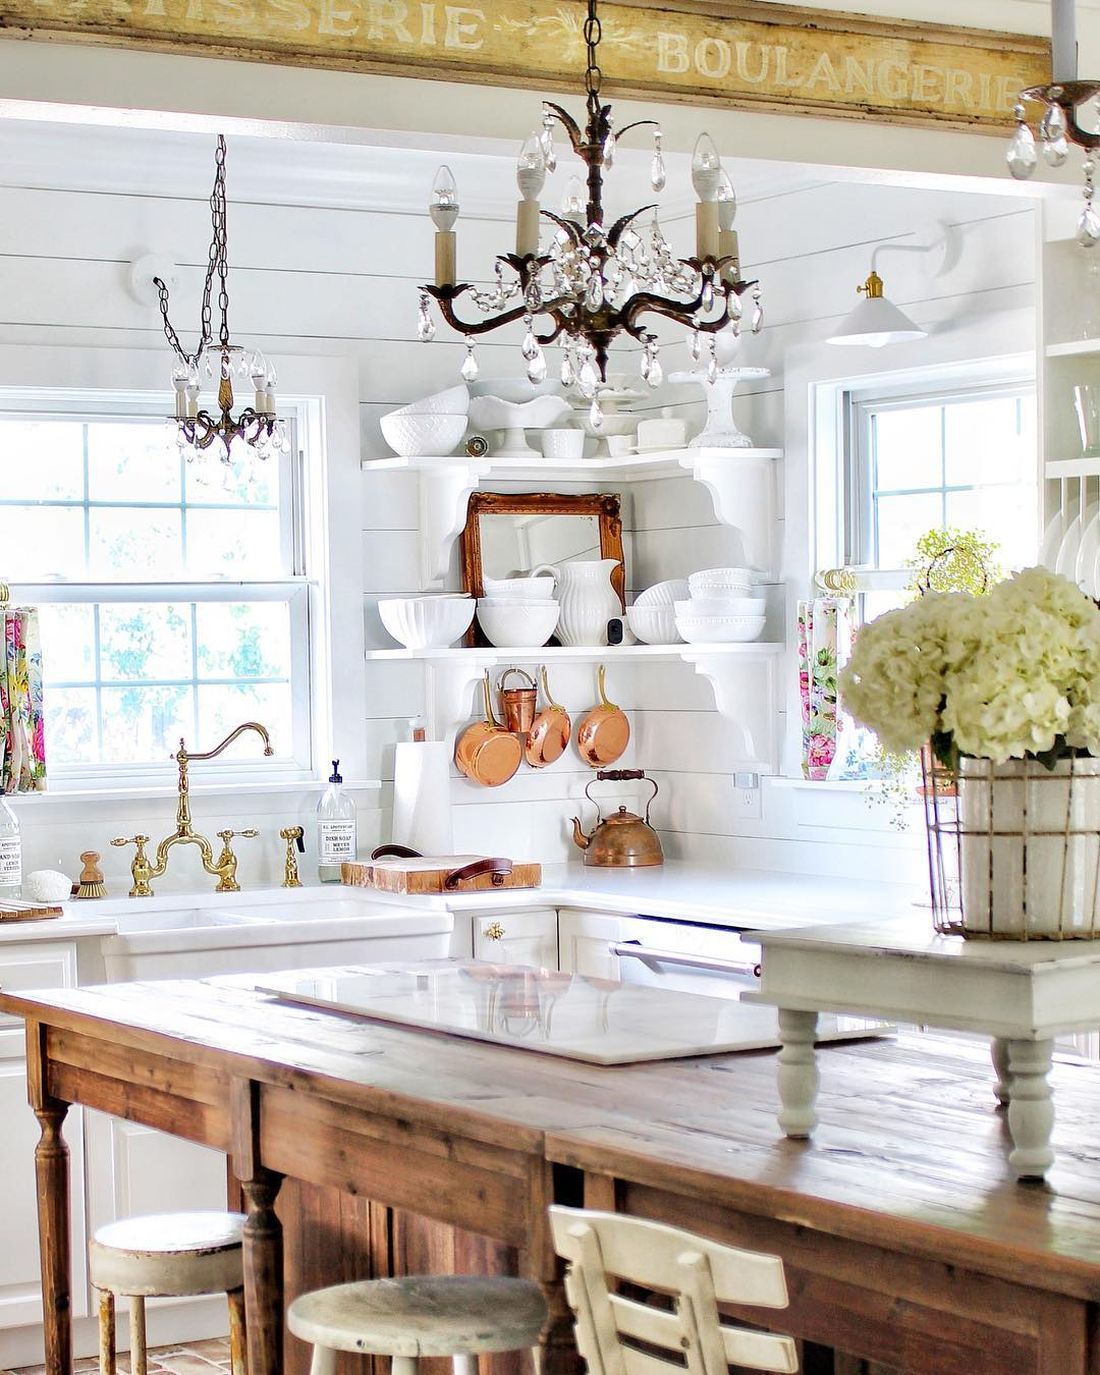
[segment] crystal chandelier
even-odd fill
[[[1005,156],[1012,176],[1018,180],[1029,179],[1038,166],[1039,150],[1049,167],[1058,168],[1068,160],[1070,142],[1084,150],[1084,201],[1075,236],[1082,247],[1091,248],[1100,243],[1100,216],[1094,206],[1096,150],[1100,145],[1100,133],[1096,128],[1100,115],[1100,81],[1077,80],[1077,48],[1075,26],[1075,0],[1052,0],[1052,80],[1050,85],[1027,88],[1020,93],[1015,109],[1016,128]],[[1038,126],[1038,141],[1028,121],[1024,101],[1032,101],[1044,107]],[[1092,129],[1081,126],[1078,115],[1087,110]]]
[[[275,407],[275,371],[260,351],[247,350],[231,341],[228,320],[229,300],[227,276],[226,144],[223,135],[217,139],[215,180],[210,198],[212,233],[201,308],[201,333],[195,352],[187,354],[169,317],[169,290],[162,278],[154,277],[166,337],[178,360],[172,374],[176,413],[168,423],[174,427],[177,445],[189,462],[210,449],[225,464],[235,464],[251,457],[267,458],[290,449],[285,423],[277,418]],[[217,378],[217,416],[198,407],[202,371],[209,382]],[[251,381],[255,402],[234,415],[234,378]],[[212,298],[215,275],[219,283],[220,328],[217,341],[213,339]]]
[[[751,329],[759,331],[763,317],[758,283],[741,279],[737,235],[732,226],[737,206],[733,186],[709,134],[700,134],[692,158],[692,182],[697,195],[695,257],[675,258],[660,225],[655,204],[646,205],[605,224],[604,171],[612,166],[618,141],[631,130],[645,125],[655,128],[650,180],[655,193],[667,184],[660,129],[654,120],[641,120],[616,130],[611,108],[600,101],[602,75],[598,60],[601,29],[596,0],[589,0],[585,25],[587,115],[584,129],[559,105],[543,101],[542,128],[523,143],[516,172],[519,189],[515,252],[497,256],[493,283],[485,290],[456,280],[455,224],[460,210],[453,175],[444,165],[437,174],[429,210],[435,226],[435,284],[422,287],[417,334],[425,342],[436,335],[428,298],[434,298],[445,322],[466,337],[467,355],[460,372],[467,382],[477,379],[475,337],[519,321],[525,326],[522,350],[529,379],[536,384],[546,378],[545,346],[561,341],[561,383],[593,399],[598,424],[598,389],[607,379],[608,352],[614,339],[624,333],[642,344],[641,376],[654,388],[664,376],[656,337],[645,318],[660,315],[691,330],[692,359],[702,359],[705,335],[710,337],[708,370],[717,371],[713,335],[724,328],[740,333],[743,293],[752,289]],[[571,149],[584,164],[587,193],[579,177],[572,177],[559,215],[539,207],[538,198],[548,173],[557,167],[553,130],[559,125],[565,130]],[[465,295],[484,318],[460,319],[455,307]],[[549,245],[543,252],[539,230],[544,220],[554,229]]]

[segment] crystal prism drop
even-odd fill
[[[1065,118],[1061,108],[1056,105],[1050,105],[1044,115],[1040,124],[1040,136],[1043,141],[1052,143],[1066,139],[1067,131]]]
[[[461,366],[460,374],[464,382],[471,383],[477,380],[479,373],[479,366],[475,354],[475,347],[472,342],[467,342],[467,355]]]
[[[423,342],[430,342],[435,336],[435,327],[430,312],[426,296],[422,296],[420,302],[417,330],[417,338]]]
[[[1100,240],[1100,217],[1090,201],[1085,206],[1079,219],[1076,232],[1076,240],[1082,247],[1093,248]]]
[[[658,150],[654,153],[651,165],[650,179],[653,190],[659,193],[665,188],[667,181],[667,173],[662,153]]]
[[[554,116],[547,111],[544,115],[543,122],[543,129],[539,141],[547,173],[552,173],[556,170],[557,162],[553,136]]]
[[[738,294],[731,290],[727,299],[727,315],[730,320],[735,323],[741,319],[742,313],[742,308]]]
[[[576,375],[572,359],[568,353],[563,354],[560,372],[560,380],[563,387],[566,388],[573,386],[576,380]]]
[[[651,388],[655,388],[661,385],[663,378],[663,367],[655,350],[650,357],[648,372],[645,380]]]
[[[704,283],[700,295],[700,306],[703,311],[708,312],[713,308],[715,297],[714,288],[712,279],[708,277]]]
[[[602,276],[598,273],[593,273],[589,280],[585,295],[585,304],[587,309],[592,312],[598,311],[604,305],[604,290]]]
[[[652,361],[650,352],[648,345],[643,352],[640,367],[640,375],[643,381],[648,381]]]
[[[534,360],[540,352],[539,346],[535,338],[533,331],[529,325],[523,341],[521,350],[523,358],[529,362]]]
[[[605,168],[609,169],[613,166],[616,148],[616,137],[613,131],[608,133],[603,145],[603,163]]]
[[[751,329],[754,334],[759,333],[763,322],[763,311],[761,301],[759,295],[754,293],[754,300],[753,309],[751,317]]]
[[[597,371],[592,361],[588,358],[581,367],[578,381],[580,390],[585,397],[593,397],[599,380]]]
[[[1037,151],[1034,137],[1029,126],[1021,121],[1018,125],[1009,145],[1006,160],[1011,175],[1018,180],[1027,180],[1033,173],[1037,165]]]
[[[592,402],[589,414],[589,419],[591,427],[595,430],[601,430],[603,423],[603,413],[598,396]]]
[[[1067,161],[1069,149],[1067,141],[1064,137],[1053,141],[1043,143],[1042,148],[1044,159],[1050,167],[1055,168],[1062,166]]]
[[[535,385],[545,380],[547,373],[547,365],[544,353],[541,348],[537,348],[535,356],[529,360],[527,371],[528,378]]]
[[[702,339],[698,329],[692,333],[689,346],[690,354],[693,361],[697,362],[700,360],[702,351]]]
[[[708,360],[707,367],[707,382],[712,384],[717,380],[718,367],[716,354],[712,341],[712,346]]]
[[[537,281],[533,281],[528,284],[524,299],[527,309],[533,312],[539,310],[542,304],[543,298],[542,289]]]

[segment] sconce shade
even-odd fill
[[[927,333],[884,296],[872,296],[859,302],[827,341],[832,344],[874,347],[926,338]]]

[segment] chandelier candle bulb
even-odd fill
[[[1077,81],[1078,61],[1075,18],[1075,0],[1052,0],[1052,78],[1055,83]]]
[[[540,211],[538,198],[545,184],[546,166],[544,154],[538,135],[531,135],[522,145],[517,166],[517,182],[521,195],[517,210],[516,252],[518,256],[537,256],[539,245]]]
[[[720,234],[717,201],[700,201],[696,206],[696,257],[700,259],[720,257]]]
[[[437,231],[435,237],[435,281],[437,287],[455,286],[456,281],[456,236],[453,228],[460,213],[455,180],[448,166],[442,165],[437,172],[430,205],[430,214]]]

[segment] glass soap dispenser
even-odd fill
[[[13,810],[4,799],[0,796],[0,900],[18,898],[21,892],[22,876],[21,841],[19,823]]]
[[[339,882],[341,878],[341,863],[355,859],[357,854],[356,821],[355,804],[349,795],[343,791],[338,759],[332,761],[332,773],[317,808],[318,852],[318,875],[321,882]]]

